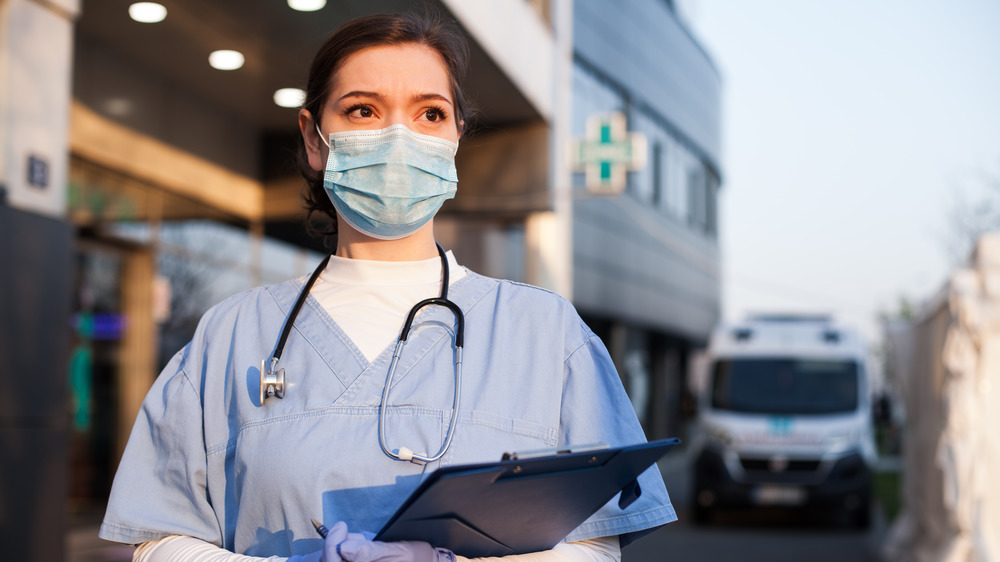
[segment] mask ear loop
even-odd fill
[[[315,127],[320,139],[323,143],[325,145],[330,149],[331,149],[331,145],[327,139],[323,134],[318,124],[314,122]]]

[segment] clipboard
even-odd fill
[[[374,538],[383,541],[418,540],[449,549],[459,555],[472,558],[526,553],[550,549],[620,492],[619,507],[624,509],[642,494],[637,478],[681,440],[673,438],[619,447],[535,456],[504,455],[504,459],[496,462],[441,467],[426,478]]]

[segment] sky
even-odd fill
[[[976,201],[988,195],[984,177],[1000,178],[1000,3],[995,0],[756,0],[676,0],[679,14],[715,61],[723,83],[723,146],[720,243],[722,253],[724,319],[734,322],[753,312],[826,312],[877,341],[879,311],[898,311],[900,297],[918,304],[930,300],[964,258],[949,248],[954,228],[951,216],[959,201]]]

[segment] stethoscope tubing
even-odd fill
[[[396,344],[384,386],[379,408],[379,444],[384,453],[394,459],[422,464],[433,462],[442,458],[450,446],[457,423],[461,397],[462,359],[464,343],[464,314],[459,306],[448,298],[448,293],[450,272],[446,254],[441,246],[437,245],[442,264],[442,288],[440,297],[426,299],[417,303],[409,312]],[[455,354],[454,391],[451,416],[445,439],[440,449],[433,455],[420,455],[405,447],[391,451],[386,445],[387,440],[385,435],[386,417],[386,407],[397,364],[417,313],[424,307],[434,305],[443,306],[451,310],[456,319],[456,327],[454,337]]]
[[[464,347],[464,315],[460,308],[457,304],[445,297],[434,297],[419,302],[409,312],[398,341],[405,342],[407,338],[414,319],[418,311],[423,307],[433,305],[443,306],[450,309],[453,313],[456,319],[455,344],[456,349]]]
[[[440,296],[426,299],[419,302],[409,311],[394,350],[379,406],[378,432],[380,449],[393,459],[423,464],[433,462],[442,458],[452,443],[460,407],[464,337],[464,314],[459,306],[448,298],[450,272],[447,256],[440,244],[435,244],[442,262],[442,288]],[[454,379],[454,391],[451,416],[445,439],[440,449],[433,455],[417,454],[405,447],[392,451],[385,445],[386,407],[398,360],[406,343],[416,315],[423,307],[436,305],[448,308],[457,320],[454,335],[455,358]],[[267,359],[262,360],[260,380],[260,406],[268,396],[284,397],[284,369],[275,371],[294,322],[312,287],[331,259],[328,254],[316,268],[301,291],[286,320],[268,366]]]
[[[384,386],[381,400],[379,406],[379,421],[378,426],[380,447],[386,455],[398,460],[413,462],[417,464],[425,464],[436,461],[444,456],[451,444],[457,423],[457,418],[460,406],[461,398],[462,364],[463,348],[456,343],[455,350],[454,391],[451,416],[445,439],[440,449],[433,455],[420,455],[405,447],[395,450],[390,450],[386,445],[387,440],[385,435],[386,417],[386,406],[396,366],[406,340],[401,338],[396,344],[391,362]]]

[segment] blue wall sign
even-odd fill
[[[44,189],[48,187],[49,181],[49,166],[47,161],[41,157],[34,155],[29,155],[27,163],[27,180],[29,185],[35,187]]]

